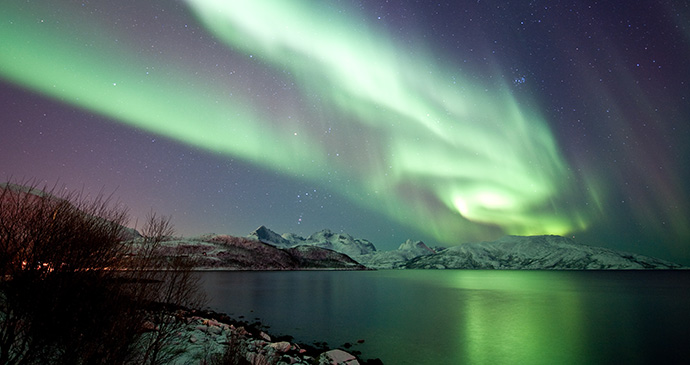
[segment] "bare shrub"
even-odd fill
[[[108,339],[115,332],[122,333],[116,317],[126,302],[119,294],[114,275],[123,253],[123,247],[119,238],[127,215],[124,209],[112,208],[110,199],[102,196],[90,201],[74,193],[55,196],[55,189],[45,192],[32,186],[5,184],[0,187],[0,270],[2,277],[0,284],[0,363],[77,363],[81,361],[110,361],[123,356],[126,339],[113,342]]]
[[[160,255],[160,243],[173,232],[169,219],[151,216],[138,251],[132,256],[132,244],[123,241],[127,211],[102,194],[91,200],[74,193],[57,194],[57,189],[37,189],[35,185],[1,184],[0,189],[0,364],[86,363],[90,364],[161,363],[171,358],[173,352],[167,351],[174,332],[184,321],[175,311],[185,306],[194,307],[202,304],[192,263],[182,258],[171,258]],[[143,330],[147,321],[155,324],[155,331]]]
[[[167,256],[163,242],[171,237],[174,232],[169,217],[159,217],[152,213],[148,216],[142,234],[143,238],[134,245],[132,260],[128,264],[129,281],[135,285],[129,285],[129,295],[144,306],[142,313],[144,322],[152,324],[155,328],[138,338],[137,363],[144,364],[164,364],[176,357],[182,348],[175,343],[180,341],[176,334],[188,323],[186,317],[180,312],[186,308],[200,308],[205,302],[205,298],[199,287],[199,276],[194,273],[195,262],[188,257]]]

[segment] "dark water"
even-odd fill
[[[352,350],[362,351],[362,358],[380,358],[385,364],[586,364],[617,363],[634,364],[690,362],[690,271],[593,271],[583,272],[422,270],[392,271],[368,272],[211,272],[203,274],[211,308],[253,321],[256,317],[269,328],[270,333],[292,335],[297,342],[308,343],[325,340],[333,348],[362,339],[365,343],[353,345]]]

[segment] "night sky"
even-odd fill
[[[178,234],[189,236],[211,233],[245,235],[260,225],[305,236],[326,227],[372,241],[380,250],[393,249],[408,238],[446,246],[471,241],[492,240],[507,234],[560,234],[588,244],[636,252],[690,264],[690,4],[686,1],[449,1],[302,1],[295,0],[63,1],[5,1],[0,7],[0,180],[28,180],[94,195],[103,192],[130,208],[131,224],[139,226],[149,211],[171,216]]]

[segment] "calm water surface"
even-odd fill
[[[379,358],[387,364],[506,364],[687,363],[690,359],[690,271],[589,271],[585,272],[543,271],[386,270],[361,272],[304,271],[300,272],[209,272],[203,274],[211,308],[250,321],[257,319],[270,327],[269,333],[293,335],[295,341],[308,344],[323,340],[333,347],[363,339],[364,344],[355,344],[351,350],[362,351],[362,358]]]

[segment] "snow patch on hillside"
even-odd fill
[[[649,269],[672,269],[681,268],[681,265],[659,259],[627,252],[622,252],[600,247],[589,246],[580,244],[572,239],[559,236],[544,235],[542,236],[507,236],[492,242],[481,242],[469,243],[449,248],[438,254],[415,258],[407,263],[404,268],[425,269],[518,269],[537,270],[552,269],[556,270]]]

